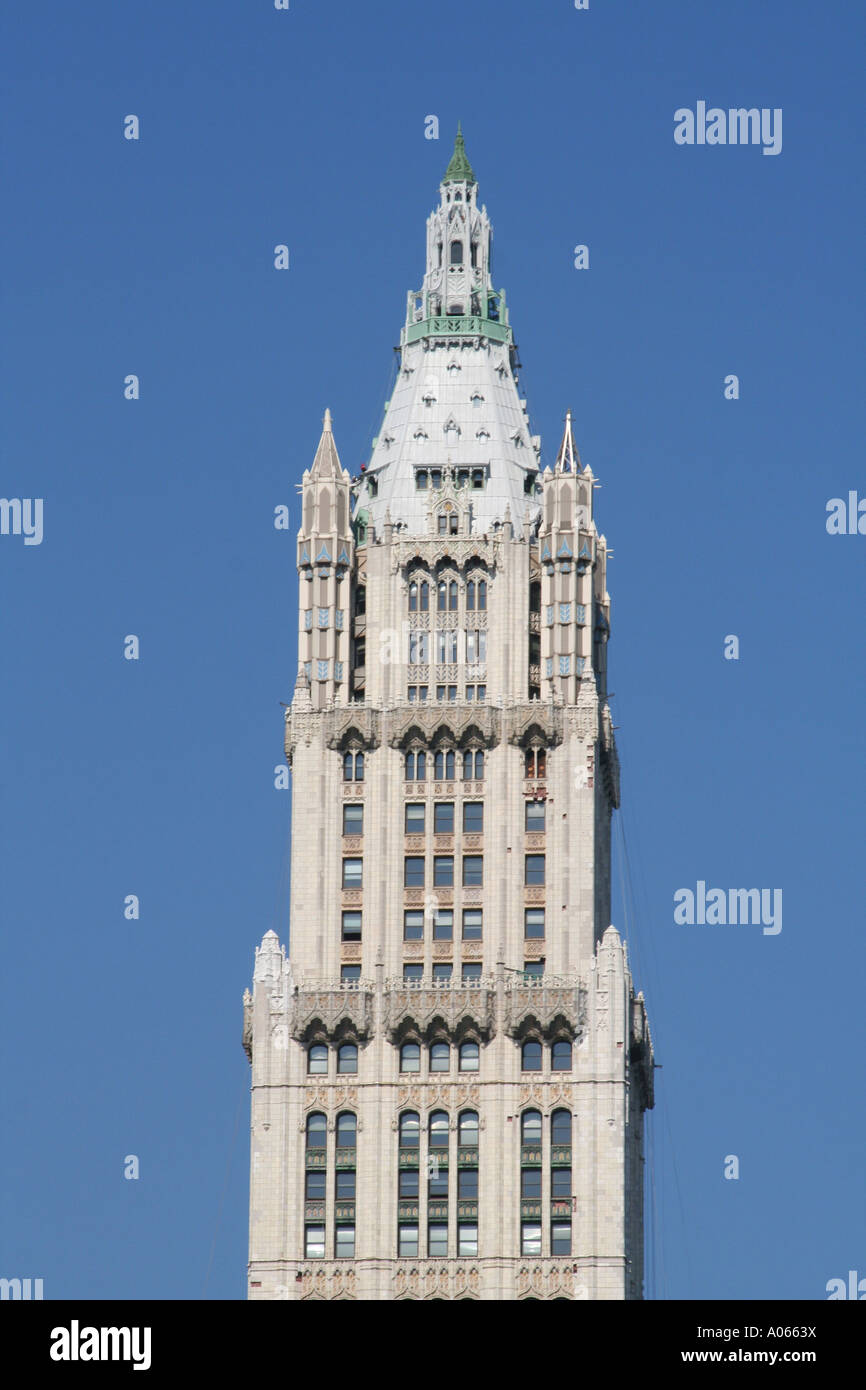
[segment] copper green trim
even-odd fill
[[[507,343],[512,343],[511,328],[506,324],[472,315],[442,315],[431,317],[407,326],[405,332],[407,345],[426,337],[441,337],[448,338],[469,335],[485,336],[492,341]]]
[[[457,182],[475,183],[476,181],[474,173],[465,152],[464,140],[459,121],[455,142],[454,150],[442,183]]]

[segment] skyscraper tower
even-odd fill
[[[531,435],[505,297],[491,279],[491,227],[460,132],[427,227],[426,269],[420,290],[409,293],[397,379],[367,466],[355,481],[340,464],[329,411],[312,467],[304,473],[297,553],[300,592],[298,673],[284,740],[292,775],[290,954],[270,930],[256,953],[253,993],[245,992],[245,1045],[252,1064],[250,1298],[638,1299],[643,1293],[643,1111],[654,1103],[652,1047],[643,997],[634,993],[624,944],[610,921],[610,824],[619,796],[618,764],[607,694],[607,546],[594,521],[593,473],[579,461],[569,412],[554,466],[540,471],[540,439]]]

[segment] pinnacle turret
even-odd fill
[[[463,137],[459,121],[453,153],[442,181],[445,184],[455,182],[466,182],[472,184],[476,182],[475,176],[465,151],[464,137]]]

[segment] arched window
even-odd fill
[[[328,1070],[328,1050],[327,1045],[318,1043],[310,1046],[308,1050],[308,1074],[327,1074]]]
[[[412,1041],[403,1043],[400,1049],[400,1072],[420,1072],[420,1044]]]
[[[420,585],[419,601],[420,611],[429,611],[429,583],[423,580]]]
[[[443,580],[438,583],[437,588],[437,611],[441,612],[446,611],[447,601],[447,583]]]
[[[308,1116],[306,1128],[306,1149],[325,1149],[327,1140],[327,1123],[325,1113],[313,1112]]]
[[[450,245],[450,265],[455,266],[462,265],[463,261],[463,244],[462,240],[453,240]]]
[[[486,610],[487,604],[487,582],[483,579],[478,582],[478,606],[479,610]]]
[[[566,1039],[553,1042],[551,1066],[553,1071],[569,1071],[572,1067],[572,1043]]]
[[[446,1042],[434,1042],[430,1047],[430,1072],[448,1072],[450,1069],[450,1045]]]
[[[401,1147],[418,1149],[420,1142],[420,1124],[418,1112],[408,1111],[400,1115],[399,1122],[399,1142]]]
[[[405,778],[409,781],[417,780],[422,782],[426,777],[426,756],[424,752],[409,750],[405,757]]]
[[[542,1044],[536,1040],[527,1040],[522,1044],[521,1067],[522,1071],[542,1071]]]
[[[337,1147],[348,1148],[355,1148],[357,1143],[357,1118],[355,1114],[350,1112],[343,1112],[337,1116],[336,1129],[336,1139]]]
[[[461,1146],[470,1147],[477,1147],[479,1140],[479,1121],[477,1111],[466,1111],[460,1114],[458,1124],[458,1141]]]
[[[466,605],[467,611],[473,611],[475,608],[476,585],[474,580],[468,580],[466,588]]]
[[[340,1046],[338,1050],[337,1065],[337,1073],[357,1073],[358,1067],[358,1049],[356,1044],[347,1043]]]
[[[529,609],[530,613],[540,613],[541,609],[541,585],[539,581],[534,581],[530,584],[529,605]]]
[[[434,760],[434,779],[439,780],[453,780],[455,775],[455,755],[453,750],[440,750],[436,752]]]
[[[460,1045],[459,1054],[459,1068],[460,1072],[479,1071],[479,1057],[480,1053],[478,1041],[466,1041]]]
[[[475,780],[483,780],[484,776],[484,761],[485,757],[483,749],[475,751],[475,765],[474,770]]]
[[[448,585],[448,607],[449,611],[456,611],[458,599],[458,586],[456,580],[451,580]]]
[[[525,757],[525,774],[527,778],[543,778],[546,774],[546,749],[539,747],[533,747],[526,750]]]
[[[409,611],[414,612],[418,610],[418,582],[412,581],[409,586]]]
[[[555,1145],[570,1145],[572,1133],[572,1117],[570,1111],[563,1109],[559,1109],[554,1111],[551,1117],[551,1142]]]
[[[343,762],[343,781],[364,781],[364,752],[347,751],[344,755]]]
[[[443,1111],[435,1111],[430,1114],[429,1127],[429,1148],[434,1149],[448,1149],[449,1121],[447,1113]]]
[[[415,755],[414,751],[408,751],[405,756],[404,776],[406,781],[411,781],[415,780]]]
[[[540,1112],[536,1110],[528,1110],[523,1113],[521,1120],[521,1143],[525,1145],[537,1145],[542,1143],[542,1117]]]

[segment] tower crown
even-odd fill
[[[420,290],[409,292],[400,346],[400,371],[358,493],[356,518],[362,511],[379,534],[388,509],[395,526],[414,535],[426,535],[440,518],[435,496],[447,476],[467,491],[468,533],[480,534],[502,526],[508,508],[512,524],[521,526],[525,517],[537,515],[539,437],[531,435],[525,402],[519,398],[517,383],[518,360],[503,290],[495,289],[491,275],[492,227],[485,207],[477,202],[478,186],[459,126],[453,153],[439,188],[439,202],[427,219],[425,272]]]

